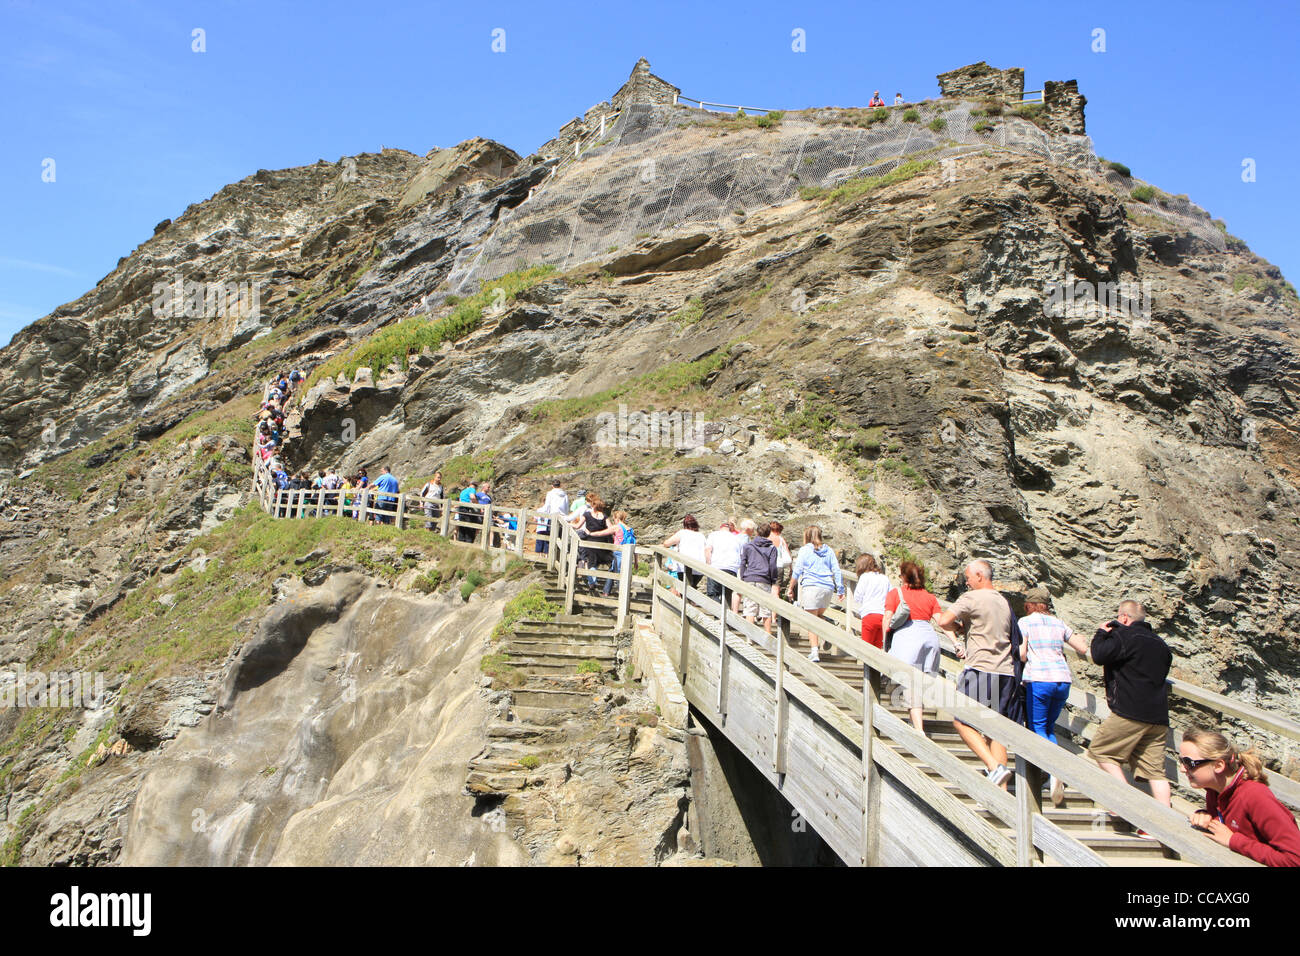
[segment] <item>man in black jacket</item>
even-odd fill
[[[1172,653],[1146,622],[1144,606],[1136,601],[1125,601],[1119,607],[1115,621],[1101,625],[1094,636],[1090,650],[1094,662],[1103,665],[1107,700],[1111,712],[1098,729],[1088,750],[1102,768],[1120,780],[1126,781],[1120,765],[1129,764],[1135,776],[1146,779],[1155,798],[1167,806],[1171,803],[1169,782],[1164,775],[1164,756],[1169,727],[1166,679],[1172,662]]]

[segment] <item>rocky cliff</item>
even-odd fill
[[[0,709],[0,815],[11,861],[113,863],[130,833],[126,862],[335,862],[404,827],[429,835],[388,860],[522,862],[521,844],[467,826],[447,768],[471,748],[477,717],[452,725],[439,716],[466,705],[483,643],[453,638],[486,628],[499,603],[432,610],[408,595],[417,574],[457,559],[430,544],[408,559],[382,541],[276,537],[238,507],[247,487],[248,424],[264,377],[293,363],[313,374],[288,453],[294,467],[390,465],[406,484],[442,468],[450,483],[490,473],[501,501],[536,504],[552,476],[593,488],[629,512],[642,542],[670,533],[683,515],[781,517],[794,539],[814,521],[849,559],[865,549],[923,560],[940,596],[953,597],[964,561],[986,556],[1007,594],[1046,584],[1066,620],[1087,631],[1127,595],[1142,597],[1175,653],[1175,674],[1294,716],[1300,633],[1300,493],[1297,489],[1300,304],[1281,274],[1184,197],[1169,196],[1097,158],[1082,131],[1082,99],[1071,92],[1059,116],[956,89],[953,96],[889,111],[830,109],[753,118],[615,98],[618,118],[563,140],[583,156],[520,156],[481,139],[422,157],[394,150],[249,177],[164,224],[92,291],[21,332],[0,362],[1,463],[9,470],[0,505],[0,664],[107,670],[108,705],[98,710]],[[304,576],[293,561],[321,547],[356,591],[272,683],[232,692],[246,654]],[[345,651],[392,670],[365,711],[341,706],[332,682]],[[709,421],[698,442],[651,439],[640,414],[658,411]],[[257,286],[257,308],[210,309],[209,290]],[[216,829],[185,832],[196,792]],[[365,613],[384,624],[367,636],[348,623]],[[421,805],[411,780],[447,799]],[[1295,771],[1292,755],[1276,749],[1273,765]]]

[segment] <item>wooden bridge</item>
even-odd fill
[[[660,547],[583,542],[565,518],[538,510],[427,499],[412,494],[385,495],[372,488],[331,491],[275,489],[264,467],[256,463],[252,488],[267,513],[282,517],[378,518],[402,528],[430,525],[446,538],[465,528],[469,547],[508,553],[537,563],[558,577],[566,615],[579,606],[600,606],[616,616],[618,629],[633,623],[669,653],[689,704],[745,755],[843,861],[851,865],[1159,865],[1256,866],[1189,827],[1186,802],[1172,810],[1100,769],[1082,754],[1097,724],[1109,713],[1103,698],[1076,684],[1058,721],[1056,745],[955,691],[952,679],[961,667],[946,639],[940,676],[928,676],[859,639],[860,621],[844,608],[831,608],[823,620],[735,577]],[[1185,682],[1170,680],[1171,702],[1205,714],[1201,722],[1238,736],[1300,742],[1300,724]],[[993,786],[950,724],[953,715],[1007,746],[1015,774],[1012,793]],[[774,636],[664,570],[669,559],[773,610]],[[578,546],[621,552],[620,571],[579,568]],[[1272,772],[1272,790],[1293,811],[1300,806],[1300,784]],[[1067,785],[1064,806],[1043,805],[1043,784],[1050,773]],[[908,696],[919,693],[925,706],[924,735],[906,719]],[[831,648],[814,664],[802,648],[809,633]],[[1178,782],[1176,727],[1167,746],[1166,776]],[[617,584],[616,598],[583,590],[588,577]],[[845,571],[848,593],[855,576]]]

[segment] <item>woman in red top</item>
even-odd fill
[[[928,674],[937,675],[939,671],[940,648],[938,635],[931,622],[941,611],[936,597],[925,589],[925,570],[913,561],[904,561],[899,565],[900,587],[891,589],[885,599],[886,612],[884,618],[886,624],[898,608],[900,590],[910,612],[910,622],[894,631],[889,654]],[[909,716],[914,727],[923,733],[922,693],[918,682],[908,693]]]
[[[1191,786],[1206,790],[1206,809],[1191,814],[1191,824],[1206,831],[1210,838],[1237,853],[1268,866],[1300,866],[1300,829],[1291,813],[1280,802],[1267,785],[1267,775],[1253,747],[1244,753],[1240,752],[1220,733],[1193,728],[1184,732],[1180,750],[1180,761]]]

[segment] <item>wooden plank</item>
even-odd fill
[[[620,591],[617,622],[620,630],[624,629],[629,614],[631,595],[633,588],[634,545],[629,544],[621,545],[620,568],[621,578],[619,584]]]
[[[729,609],[728,603],[725,599],[720,602],[719,620],[720,628],[719,651],[719,672],[716,710],[725,722],[727,709],[726,694],[728,678],[727,613]]]
[[[564,607],[564,614],[571,614],[573,610],[575,584],[576,580],[576,550],[574,540],[566,535],[565,540],[564,573],[565,600]]]
[[[1034,846],[1034,829],[1037,817],[1042,817],[1042,793],[1043,775],[1039,769],[1018,754],[1015,759],[1017,777],[1016,798],[1016,840],[1017,866],[1030,866],[1042,860],[1042,853]]]
[[[785,776],[778,777],[772,769],[771,740],[775,702],[770,690],[776,675],[770,659],[748,644],[733,638],[729,643],[731,709],[724,723],[712,706],[699,707],[751,761],[760,760],[759,767],[831,846],[849,861],[856,862],[861,851],[861,803],[847,798],[861,782],[860,752],[844,743],[856,735],[855,723],[791,676],[785,689],[810,703],[820,714],[791,706],[789,722],[791,740],[800,739],[800,746],[791,751]],[[949,841],[956,838],[936,830],[925,841],[928,848],[922,856],[899,857],[894,849],[886,859],[883,847],[899,848],[898,840],[882,839],[882,863],[928,863],[979,862]],[[961,808],[953,811],[978,822],[974,824],[1006,859],[1014,853],[1009,842],[988,824],[936,784],[928,783],[918,771],[909,771],[917,786],[912,788],[934,801]],[[694,703],[698,692],[716,691],[714,667],[707,665],[715,658],[692,651],[687,689]],[[799,728],[821,724],[828,719],[840,727],[839,736],[809,739]],[[898,799],[882,781],[882,820],[888,818],[887,807],[896,805]],[[915,834],[904,844],[911,855],[921,842]],[[692,625],[700,635],[714,636],[692,616]],[[745,675],[760,676],[769,691],[765,693]],[[910,773],[901,757],[894,757],[902,775]],[[887,747],[876,747],[883,756],[893,754]],[[810,781],[796,779],[796,774],[812,776]],[[859,769],[855,776],[850,770],[855,764]],[[735,667],[743,663],[743,673]]]
[[[679,678],[684,684],[687,676],[689,641],[689,620],[688,615],[690,586],[684,574],[681,580],[680,634]]]
[[[873,715],[878,703],[869,666],[864,665],[862,756],[863,775],[862,786],[863,802],[862,817],[862,865],[870,867],[878,866],[879,861],[880,829],[880,776],[873,753],[875,730]]]
[[[1170,693],[1216,712],[1234,717],[1288,739],[1300,741],[1300,724],[1252,705],[1229,698],[1223,695],[1180,680],[1170,678]]]
[[[932,807],[974,844],[994,858],[1000,865],[1013,866],[1016,862],[1015,846],[990,823],[969,806],[956,798],[947,790],[907,762],[905,758],[888,746],[876,746],[873,751],[874,758],[884,771],[896,778]]]
[[[1038,815],[1033,818],[1034,829],[1033,834],[1034,845],[1063,866],[1074,867],[1103,867],[1109,865],[1104,858],[1053,822],[1046,815]]]
[[[785,739],[785,723],[787,707],[784,691],[785,659],[785,640],[777,641],[776,654],[774,696],[775,704],[773,746],[773,757],[774,769],[778,774],[785,773],[784,747]]]

